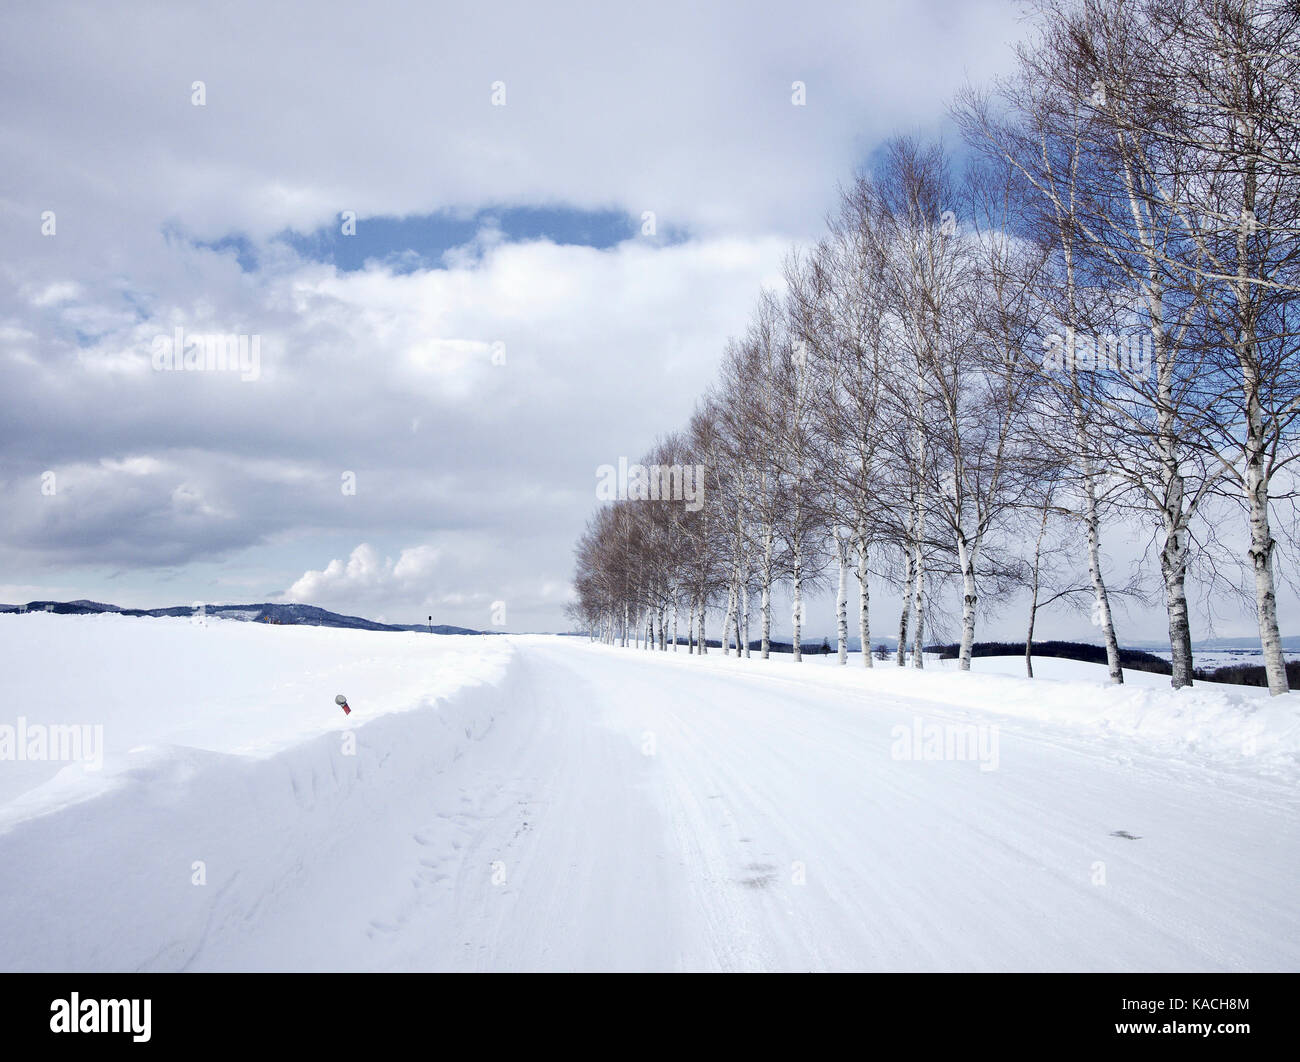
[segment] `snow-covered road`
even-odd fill
[[[528,688],[537,692],[508,756],[492,758],[519,767],[473,825],[440,956],[408,952],[410,964],[492,969],[959,970],[1299,969],[1296,802],[1289,786],[1185,764],[1002,722],[996,771],[974,762],[894,759],[896,726],[971,722],[970,714],[894,697],[846,696],[820,667],[798,675],[789,661],[700,660],[538,640],[522,647]],[[494,887],[486,878],[494,860],[505,881]]]
[[[751,660],[610,648],[572,639],[517,637],[472,646],[496,669],[437,703],[367,718],[357,711],[342,732],[333,713],[319,735],[257,757],[191,749],[145,759],[92,798],[14,821],[0,835],[0,968],[250,970],[1300,970],[1298,801],[1292,772],[1167,747],[1106,726],[1075,726],[969,706],[999,689],[1067,703],[1080,683],[839,668],[829,661]],[[978,759],[902,757],[899,747],[933,727],[979,727]],[[431,642],[349,632],[348,637],[410,655],[403,688],[416,684]],[[357,755],[340,754],[347,733],[356,734]],[[325,694],[347,678],[331,672]],[[239,724],[242,749],[252,715]]]

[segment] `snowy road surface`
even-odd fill
[[[0,967],[7,969],[872,970],[1300,970],[1296,775],[1286,761],[1241,761],[1194,742],[1181,750],[1106,726],[1077,726],[975,707],[943,690],[1030,689],[1046,711],[1079,695],[1082,683],[835,668],[833,661],[751,661],[593,646],[575,638],[491,639],[506,664],[436,706],[363,718],[262,758],[191,747],[147,754],[94,797],[10,820],[0,838]],[[979,760],[903,758],[899,746],[939,727],[980,727]],[[342,751],[348,732],[356,736],[355,756]]]
[[[967,718],[903,700],[832,700],[780,660],[781,677],[689,668],[695,661],[577,646],[533,644],[524,650],[527,685],[537,693],[507,761],[519,767],[488,806],[463,812],[471,858],[464,861],[440,965],[485,969],[1111,969],[1298,968],[1296,802],[1270,786],[1243,785],[1213,773],[1001,729],[998,770],[981,772],[977,763],[893,760],[893,725]],[[480,883],[493,860],[504,863],[505,882],[494,890]],[[414,949],[403,952],[404,965],[431,961]]]

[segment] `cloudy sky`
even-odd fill
[[[817,236],[838,189],[894,131],[949,138],[944,107],[956,88],[1008,69],[1019,23],[1007,2],[545,4],[284,4],[9,4],[0,20],[0,224],[5,250],[0,300],[0,601],[86,597],[132,606],[294,599],[395,622],[438,621],[486,628],[493,602],[504,601],[509,629],[564,629],[573,543],[595,503],[595,467],[640,455],[659,433],[682,425],[763,283],[775,283],[787,248]],[[246,336],[259,353],[255,371],[160,371],[156,366],[176,334]],[[806,105],[792,104],[793,82],[806,85]]]

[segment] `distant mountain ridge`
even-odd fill
[[[387,624],[358,617],[339,614],[316,606],[301,604],[260,603],[241,605],[204,605],[205,614],[237,621],[258,622],[287,625],[308,625],[379,631],[417,631],[437,634],[474,635],[497,633],[441,624]],[[80,599],[75,601],[61,602],[37,600],[21,605],[0,605],[0,613],[49,611],[58,614],[94,614],[109,613],[134,617],[191,617],[197,612],[193,606],[177,606],[154,609],[129,609],[110,604]]]

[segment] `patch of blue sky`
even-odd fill
[[[492,233],[492,242],[524,242],[543,239],[562,245],[580,245],[604,250],[627,240],[641,237],[641,220],[619,210],[588,211],[565,207],[513,207],[481,210],[471,214],[448,212],[402,217],[364,217],[355,219],[355,235],[344,235],[345,219],[307,234],[288,232],[279,236],[305,258],[331,263],[344,272],[362,269],[367,261],[379,261],[399,272],[441,267],[446,252],[472,247],[482,232]],[[685,236],[673,231],[653,237],[657,242],[676,242]]]
[[[496,243],[547,240],[560,245],[579,245],[605,250],[631,239],[644,239],[667,246],[687,239],[686,231],[656,223],[654,235],[645,235],[643,219],[619,210],[583,210],[570,207],[530,207],[486,208],[473,212],[443,211],[424,215],[359,217],[352,220],[341,214],[334,222],[308,233],[288,229],[274,237],[304,259],[331,264],[345,272],[363,269],[367,262],[376,261],[397,273],[443,267],[446,253],[455,250],[472,254]],[[233,251],[241,271],[254,273],[260,266],[258,246],[243,233],[232,233],[215,240],[195,240],[178,229],[167,229],[167,238],[186,239],[194,246],[224,254]]]

